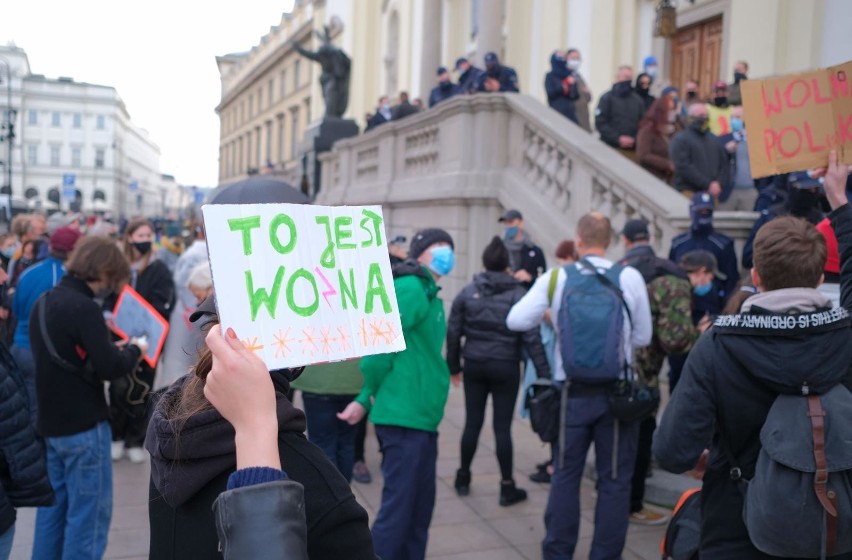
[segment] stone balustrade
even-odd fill
[[[532,98],[522,95],[485,94],[454,98],[428,111],[381,126],[366,134],[337,142],[332,151],[320,156],[324,172],[317,203],[334,205],[381,204],[384,210],[388,235],[411,235],[422,227],[443,227],[456,239],[457,266],[447,285],[451,294],[481,268],[480,253],[492,235],[502,233],[497,220],[505,209],[514,208],[523,212],[526,230],[549,258],[560,240],[573,237],[575,223],[584,213],[595,209],[610,217],[616,233],[631,218],[642,218],[650,224],[653,245],[659,254],[666,255],[673,237],[689,226],[688,201],[673,189],[557,113]],[[751,213],[718,213],[719,229],[741,240],[747,235],[755,216]],[[625,251],[616,238],[609,253],[616,258]]]

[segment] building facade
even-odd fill
[[[15,47],[0,47],[0,57],[8,62],[11,72],[11,89],[12,107],[15,112],[15,137],[11,155],[12,175],[11,193],[13,206],[18,209],[42,210],[75,209],[87,212],[108,212],[117,216],[157,216],[162,214],[164,202],[163,183],[159,167],[160,150],[146,131],[134,125],[122,100],[113,87],[78,82],[66,77],[51,79],[31,72],[25,50]],[[0,159],[8,160],[7,144],[0,149]]]

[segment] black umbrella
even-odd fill
[[[210,195],[208,204],[252,204],[275,203],[308,204],[312,201],[309,197],[288,183],[270,176],[254,175],[243,180],[216,188]]]

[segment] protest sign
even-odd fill
[[[124,340],[135,337],[146,337],[149,345],[149,349],[143,358],[152,368],[156,366],[169,330],[168,321],[164,318],[137,292],[129,286],[125,286],[119,296],[113,311],[114,331]]]
[[[207,205],[202,208],[219,317],[223,329],[232,327],[245,345],[263,359],[269,370],[404,350],[405,346],[394,289],[381,206],[331,207],[285,204],[256,204],[252,205]]]
[[[761,80],[748,80],[741,82],[745,124],[749,135],[748,149],[752,178],[827,166],[829,150],[837,150],[840,162],[852,164],[852,74],[852,61],[841,65],[805,73]]]

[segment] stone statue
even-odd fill
[[[350,58],[340,49],[334,46],[331,42],[329,27],[324,26],[324,35],[315,30],[316,35],[323,43],[317,52],[306,51],[294,39],[293,48],[303,56],[320,64],[322,68],[322,73],[319,80],[321,85],[326,109],[325,118],[340,118],[345,113],[348,103],[351,63]]]

